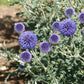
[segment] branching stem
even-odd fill
[[[44,69],[46,72],[47,68],[43,65],[45,64],[42,64],[42,63],[36,55],[36,54],[32,49],[32,53],[37,59],[40,64]]]

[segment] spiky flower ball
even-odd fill
[[[79,15],[79,19],[80,23],[84,23],[84,13],[80,13]]]
[[[32,58],[31,54],[29,53],[31,52],[23,51],[20,56],[20,58],[23,62],[27,63],[25,62],[30,62]]]
[[[41,43],[40,46],[40,51],[43,51],[41,52],[46,53],[50,51],[51,49],[51,45],[47,42],[45,41]]]
[[[52,28],[54,31],[58,31],[59,29],[59,22],[54,22],[53,21]]]
[[[14,27],[14,30],[18,33],[22,33],[25,29],[25,27],[23,23],[19,22],[20,23],[16,23]]]
[[[69,19],[64,19],[66,20],[63,20],[60,24],[59,30],[61,34],[65,35],[66,36],[70,36],[74,34],[76,30],[77,29],[76,24],[73,20]]]
[[[24,65],[20,65],[19,68],[19,70],[23,70],[24,69]]]
[[[35,33],[34,35],[34,33],[30,31],[25,31],[27,32],[23,32],[19,37],[19,42],[20,46],[24,49],[32,49],[36,46],[37,42],[37,37]]]
[[[65,11],[65,16],[69,18],[69,17],[73,17],[75,13],[74,9],[70,7],[69,9],[68,7]]]
[[[60,40],[60,39],[59,35],[58,35],[54,33],[55,34],[52,34],[49,38],[50,42],[53,44],[57,44]]]

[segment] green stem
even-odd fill
[[[36,58],[40,64],[44,69],[46,72],[47,68],[43,65],[45,64],[42,64],[42,63],[36,55],[36,54],[32,49],[32,53]]]
[[[76,49],[73,37],[71,37],[74,48],[75,49]]]
[[[83,61],[84,59],[83,57],[79,55],[79,56]]]
[[[37,75],[35,74],[34,74],[29,68],[29,72],[34,75]]]
[[[48,68],[49,70],[50,61],[49,54],[48,57]]]

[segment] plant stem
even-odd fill
[[[47,68],[43,65],[45,64],[42,64],[42,63],[36,55],[36,54],[32,49],[32,53],[37,59],[40,64],[44,69],[46,72]]]
[[[84,59],[83,57],[79,55],[79,56],[83,61]]]
[[[74,48],[75,49],[76,49],[73,38],[71,36]],[[79,55],[74,57],[78,57],[82,59],[83,61],[84,59],[84,58],[78,54]]]
[[[38,59],[39,62],[45,70],[45,72],[47,68],[43,65],[41,61]]]
[[[29,72],[34,75],[36,75],[32,72],[29,68]]]
[[[74,48],[75,49],[76,49],[73,38],[71,37]]]

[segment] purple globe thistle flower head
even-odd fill
[[[27,32],[23,32],[19,37],[19,42],[20,46],[24,49],[32,49],[36,46],[37,42],[37,37],[35,33],[34,35],[34,33],[30,31],[25,31]]]
[[[20,23],[16,23],[14,27],[14,30],[18,33],[22,33],[25,29],[25,27],[23,23],[19,22]]]
[[[24,69],[24,65],[20,65],[19,68],[19,70],[23,70]]]
[[[73,20],[69,19],[64,19],[66,20],[63,20],[60,24],[59,30],[61,34],[65,35],[66,36],[70,36],[74,34],[76,30],[77,29],[76,24]]]
[[[84,23],[84,13],[80,13],[79,15],[79,19],[80,23]]]
[[[53,21],[52,28],[54,31],[58,31],[59,29],[59,22],[54,22]]]
[[[75,13],[74,9],[70,7],[71,8],[67,8],[65,11],[65,16],[69,18],[69,17],[73,17],[75,14]]]
[[[29,53],[31,52],[23,51],[20,56],[20,58],[23,62],[27,63],[25,62],[30,62],[32,58],[31,54]]]
[[[51,49],[51,45],[47,42],[45,41],[41,43],[40,46],[40,51],[43,51],[41,52],[46,53],[50,51]]]
[[[58,35],[54,33],[55,34],[52,34],[49,38],[50,42],[53,44],[57,44],[60,40],[60,39],[59,35]]]

